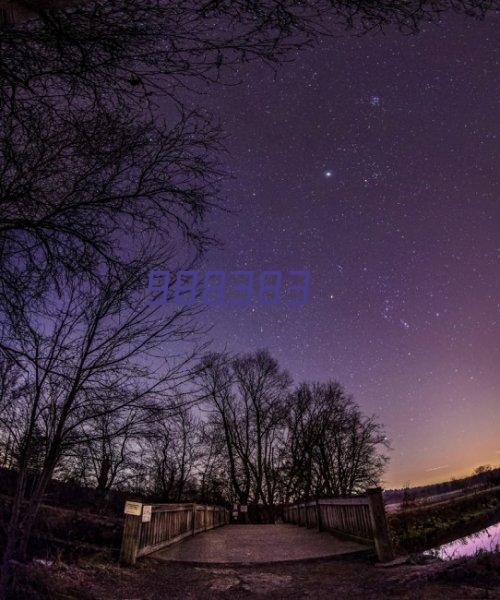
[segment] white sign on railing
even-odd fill
[[[142,510],[142,503],[138,502],[128,501],[126,501],[124,510],[124,514],[137,516],[141,516]]]
[[[142,511],[142,522],[144,523],[149,522],[151,521],[152,511],[152,505],[144,505]]]

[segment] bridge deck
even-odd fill
[[[329,533],[286,524],[275,525],[229,525],[200,534],[151,555],[158,559],[178,562],[212,564],[259,564],[324,558],[357,552],[366,551],[367,547],[355,542],[342,540]]]

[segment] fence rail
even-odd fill
[[[125,508],[125,518],[120,558],[121,562],[125,564],[134,564],[137,558],[159,550],[190,536],[227,524],[229,520],[229,511],[224,507],[189,504],[156,504],[148,505],[135,502],[127,502]]]
[[[325,499],[290,505],[284,507],[284,518],[286,522],[333,532],[366,544],[374,545],[379,559],[383,562],[392,560],[394,556],[389,534],[381,488],[368,489],[364,495],[343,498]]]

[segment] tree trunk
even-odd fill
[[[49,451],[47,458],[44,465],[29,501],[24,515],[21,521],[20,528],[19,553],[21,560],[26,560],[28,545],[33,527],[36,520],[42,499],[52,475],[57,462],[58,454],[57,450],[58,446],[54,445]]]
[[[109,458],[104,458],[101,463],[100,470],[97,480],[97,487],[96,489],[98,494],[101,499],[105,499],[108,489],[108,482],[111,469],[112,465]]]
[[[27,478],[27,473],[25,468],[21,468],[18,477],[14,497],[12,502],[11,513],[7,530],[6,544],[3,552],[0,576],[0,599],[4,600],[7,596],[11,583],[12,572],[11,565],[12,561],[19,558],[19,546],[18,546],[20,535],[19,525],[20,525],[21,510],[26,488]]]

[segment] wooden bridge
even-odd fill
[[[388,530],[381,490],[377,488],[355,497],[329,499],[291,505],[284,507],[284,523],[273,525],[229,525],[230,516],[227,508],[192,504],[158,504],[148,505],[136,502],[127,502],[120,560],[125,564],[134,564],[139,557],[150,555],[162,560],[209,564],[254,564],[330,557],[373,549],[382,563],[394,559]]]

